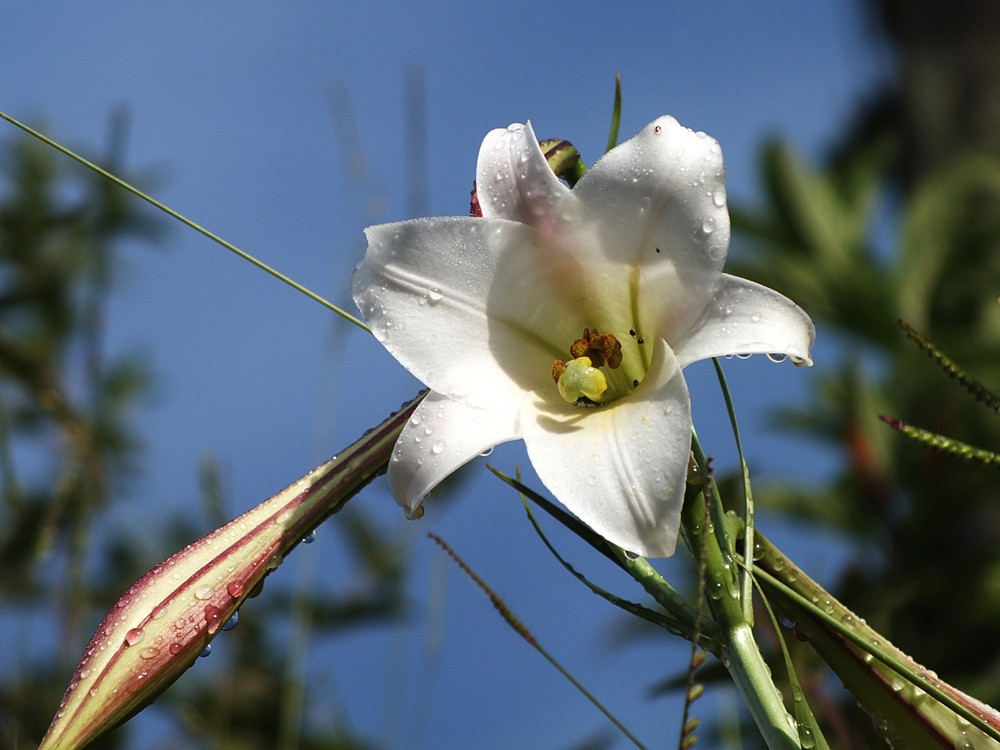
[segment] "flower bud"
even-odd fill
[[[424,394],[419,395],[351,446],[271,498],[154,567],[121,597],[97,628],[82,657],[39,750],[69,750],[82,747],[135,714],[175,681],[197,658],[244,601],[283,558],[324,519],[341,508],[354,494],[385,470],[396,439]]]

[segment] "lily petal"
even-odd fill
[[[352,284],[355,301],[376,336],[396,359],[434,391],[474,406],[495,408],[504,403],[518,409],[525,390],[545,387],[555,358],[568,356],[566,348],[589,322],[582,314],[583,281],[574,285],[573,279],[585,276],[574,257],[548,245],[541,233],[529,226],[501,219],[455,217],[415,220],[372,227],[366,231],[370,245],[364,261],[356,270]]]
[[[572,190],[593,222],[585,229],[600,241],[582,246],[581,251],[596,247],[603,262],[637,274],[629,283],[633,300],[631,307],[642,314],[630,324],[642,333],[662,336],[671,342],[674,332],[686,329],[698,316],[710,293],[725,262],[730,235],[730,223],[726,202],[725,176],[721,148],[713,138],[682,126],[671,116],[656,119],[631,139],[608,152],[587,173]]]
[[[521,438],[516,422],[517,412],[506,409],[482,409],[469,406],[432,391],[422,402],[405,426],[398,440],[389,464],[388,483],[395,499],[412,516],[428,493],[451,473],[485,451],[501,443]]]
[[[522,418],[524,438],[532,464],[543,483],[569,509],[595,531],[622,548],[644,556],[663,557],[674,554],[690,450],[691,424],[689,393],[678,362],[665,342],[657,339],[648,376],[632,394],[600,409],[584,410],[569,404],[537,400],[526,402]]]
[[[721,147],[714,138],[681,126],[673,117],[663,116],[652,122],[632,138],[616,147],[599,159],[577,184],[573,192],[590,213],[607,226],[607,234],[618,239],[602,245],[603,252],[614,261],[632,263],[646,259],[645,249],[651,241],[661,241],[661,256],[670,258],[682,268],[721,270],[726,258],[730,233],[730,224],[726,206],[725,177]]]
[[[560,220],[564,202],[571,197],[570,189],[558,179],[546,161],[530,123],[514,124],[505,129],[496,129],[487,134],[481,147],[477,164],[477,191],[484,218],[499,217],[540,228],[547,234],[552,234],[556,223],[565,223]]]
[[[793,302],[777,292],[754,282],[726,274],[722,274],[717,288],[701,319],[673,344],[678,359],[683,367],[697,360],[726,355],[764,353],[782,354],[801,360],[801,364],[812,365],[810,352],[815,336],[815,326],[807,314]]]

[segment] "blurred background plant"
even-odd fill
[[[877,418],[884,414],[992,451],[1000,445],[998,416],[945,376],[903,333],[896,320],[905,319],[989,389],[1000,382],[1000,49],[992,42],[1000,33],[1000,8],[969,2],[866,0],[871,26],[892,55],[895,74],[889,85],[861,107],[820,166],[807,163],[788,140],[774,139],[761,149],[762,205],[736,208],[733,271],[779,289],[806,307],[825,337],[837,333],[839,362],[825,358],[808,408],[782,411],[775,424],[834,447],[842,457],[837,474],[824,484],[778,483],[754,488],[760,506],[841,533],[855,552],[832,592],[903,650],[989,704],[1000,704],[1000,511],[996,469],[938,454],[900,437]],[[855,713],[836,681],[819,679],[817,664],[813,687],[825,694],[831,726],[842,728],[836,747],[874,747],[869,722],[844,720]]]
[[[209,457],[200,468],[203,492],[200,514],[143,505],[129,495],[129,479],[142,470],[142,440],[134,425],[135,406],[152,391],[151,375],[139,357],[107,355],[102,335],[105,313],[120,269],[114,248],[128,238],[156,243],[167,223],[108,181],[69,166],[57,152],[25,136],[0,140],[0,309],[0,566],[0,620],[28,622],[33,639],[58,644],[57,653],[30,648],[32,644],[8,642],[0,686],[0,747],[27,747],[43,735],[91,629],[127,587],[155,563],[236,514],[226,501],[219,469]],[[399,619],[403,614],[401,548],[353,508],[338,518],[337,529],[352,565],[353,587],[333,597],[281,586],[253,605],[254,612],[230,638],[229,658],[217,658],[211,668],[197,670],[163,698],[174,731],[161,747],[187,747],[192,736],[212,748],[355,748],[369,746],[353,735],[344,717],[301,723],[302,699],[295,655],[305,637],[320,639],[335,631]],[[128,175],[121,158],[127,133],[127,119],[121,113],[111,119],[108,151],[100,163],[113,174]],[[128,747],[128,732],[115,732],[100,739],[93,747]]]

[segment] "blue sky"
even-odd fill
[[[414,65],[423,70],[428,121],[427,213],[438,216],[465,213],[480,140],[492,128],[531,118],[539,137],[568,137],[592,163],[606,142],[614,74],[621,73],[624,87],[623,138],[663,113],[716,137],[724,147],[731,200],[756,201],[756,152],[764,135],[785,134],[815,159],[863,96],[874,89],[886,62],[870,48],[864,24],[850,3],[564,3],[541,11],[533,3],[245,3],[180,1],[171,3],[19,3],[0,9],[0,108],[73,147],[99,154],[111,110],[123,105],[131,118],[127,163],[146,172],[156,197],[334,301],[349,307],[348,279],[364,248],[361,231],[366,224],[406,218],[404,80]],[[315,649],[306,664],[319,710],[329,705],[334,684],[356,730],[380,738],[388,712],[400,720],[392,747],[570,747],[606,722],[501,622],[483,596],[441,560],[423,531],[441,534],[502,594],[531,630],[651,746],[675,742],[679,700],[647,701],[647,685],[682,668],[686,644],[663,639],[614,650],[606,644],[617,615],[570,579],[545,552],[524,520],[519,503],[479,466],[460,499],[408,528],[413,543],[415,625],[399,632],[356,635]],[[261,501],[358,436],[415,391],[418,384],[375,344],[319,306],[177,225],[159,253],[132,244],[120,248],[120,283],[107,320],[112,350],[146,355],[157,374],[155,397],[142,411],[138,426],[147,441],[144,479],[134,484],[117,524],[140,531],[167,509],[194,507],[199,459],[215,455],[225,468],[232,515]],[[831,458],[763,429],[768,409],[804,399],[812,373],[758,359],[727,365],[755,472],[761,477],[829,470]],[[710,368],[689,369],[699,433],[724,467],[734,459]],[[337,534],[323,528],[317,543],[296,553],[281,573],[289,583],[348,588],[352,582],[338,579]],[[333,91],[348,94],[366,170],[349,180],[332,113]],[[630,580],[610,576],[590,552],[565,542],[575,561],[623,595],[641,596]],[[405,523],[380,483],[357,499],[391,526]],[[820,577],[835,567],[836,549],[801,544],[799,561]],[[445,614],[440,655],[428,660],[423,649],[428,615],[439,605]],[[499,449],[490,460],[510,471],[525,459],[519,447]],[[795,533],[780,525],[775,535],[795,545]],[[441,575],[447,576],[444,600],[433,593]],[[402,695],[399,713],[385,707]]]

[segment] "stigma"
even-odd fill
[[[590,357],[582,356],[565,363],[557,360],[553,367],[553,374],[560,396],[569,403],[576,404],[583,403],[598,404],[609,385],[605,376],[598,368],[594,367]]]

